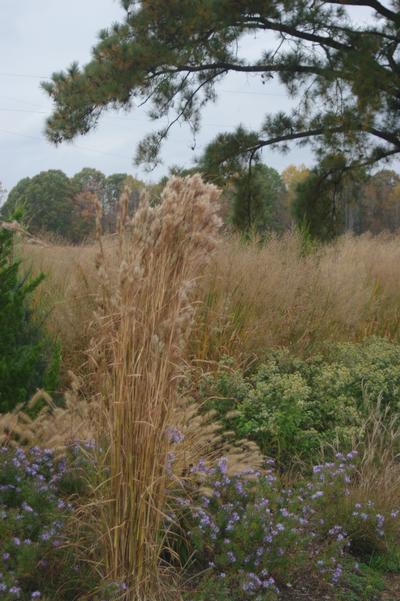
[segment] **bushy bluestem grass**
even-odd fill
[[[399,409],[400,370],[400,346],[385,339],[372,338],[360,343],[350,343],[331,346],[329,357],[315,356],[306,360],[295,356],[286,349],[266,352],[265,362],[245,374],[228,359],[219,364],[219,368],[200,379],[200,396],[206,400],[206,407],[215,410],[228,429],[234,431],[239,438],[246,437],[255,441],[266,455],[273,456],[287,468],[295,458],[309,463],[322,448],[339,443],[341,448],[351,448],[365,436],[365,424],[372,406],[378,402],[386,414],[386,424]]]
[[[124,601],[153,601],[164,596],[164,576],[171,585],[171,573],[160,561],[165,543],[161,526],[168,502],[167,475],[166,467],[171,444],[168,433],[178,407],[178,385],[185,363],[185,350],[193,322],[196,286],[217,243],[220,220],[217,215],[219,192],[214,186],[203,183],[199,175],[189,178],[172,178],[164,189],[160,205],[152,208],[144,196],[133,218],[129,214],[129,195],[127,190],[121,197],[116,249],[111,254],[102,242],[99,213],[97,220],[100,253],[97,260],[99,285],[92,342],[88,352],[92,398],[98,405],[95,437],[105,452],[100,459],[109,470],[105,479],[96,490],[96,523],[103,559],[102,572],[105,579],[125,582],[127,586]]]
[[[197,584],[198,597],[191,591],[188,598],[201,598],[208,581],[209,600],[228,599],[240,601],[247,599],[279,599],[284,592],[312,579],[319,581],[321,590],[341,589],[351,585],[350,575],[362,577],[359,561],[367,561],[373,552],[384,554],[397,539],[400,525],[399,512],[396,507],[382,515],[369,501],[364,505],[352,502],[352,481],[357,478],[356,451],[346,455],[337,454],[334,461],[314,466],[312,478],[286,486],[270,463],[262,470],[229,476],[226,462],[223,458],[216,468],[207,468],[204,463],[193,468],[199,478],[202,491],[193,507],[184,497],[178,502],[194,556],[196,568],[205,570],[204,579]],[[363,537],[369,542],[361,548],[357,545]]]

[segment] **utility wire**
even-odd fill
[[[0,112],[19,112],[37,114],[48,115],[50,111],[41,111],[37,110],[20,108],[16,108],[0,107]],[[125,117],[127,118],[108,114],[105,114],[104,117],[118,120],[122,121],[143,122],[143,118]],[[202,126],[209,127],[218,127],[233,128],[237,127],[237,124],[208,123],[202,123]]]
[[[127,159],[127,156],[120,155],[83,146],[72,144],[71,146],[76,149],[81,150],[87,151],[119,158]],[[38,141],[43,142],[46,140],[37,136],[32,136],[18,132],[4,129],[0,129],[0,133],[4,133]]]
[[[251,91],[241,90],[235,90],[221,89],[220,91],[224,93],[242,94],[251,95],[255,95],[277,97],[287,97],[287,95],[282,93],[267,93]],[[36,75],[32,74],[12,73],[0,72],[0,76],[11,77],[27,78],[42,79],[47,79],[51,78],[51,75]]]

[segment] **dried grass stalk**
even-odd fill
[[[167,434],[177,406],[177,386],[183,364],[182,360],[193,318],[193,292],[195,284],[216,244],[216,235],[220,225],[217,215],[219,191],[213,186],[204,184],[199,175],[189,178],[172,178],[166,186],[159,207],[151,208],[145,197],[132,220],[127,213],[128,194],[122,196],[117,249],[110,258],[100,240],[100,253],[97,263],[102,286],[96,317],[93,341],[89,354],[93,368],[93,389],[102,408],[97,425],[101,446],[108,448],[107,461],[109,480],[98,490],[102,547],[106,577],[127,585],[126,600],[154,600],[160,594],[159,559],[163,544],[160,534],[166,503],[168,455],[171,443]]]

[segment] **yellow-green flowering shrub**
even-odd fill
[[[342,448],[350,447],[359,436],[368,411],[368,404],[379,399],[383,407],[389,407],[389,412],[397,412],[400,406],[400,346],[384,339],[372,338],[363,343],[338,345],[332,348],[328,359],[319,355],[305,360],[294,357],[286,350],[276,350],[271,352],[264,363],[249,374],[244,374],[231,366],[229,360],[224,361],[217,372],[204,378],[201,387],[201,394],[208,398],[207,407],[215,409],[228,428],[236,433],[238,437],[246,437],[255,441],[266,455],[273,456],[280,462],[286,464],[294,459],[313,460],[321,448],[340,442]]]

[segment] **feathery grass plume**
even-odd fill
[[[48,249],[49,245],[45,241],[30,234],[28,230],[21,225],[18,221],[14,220],[15,221],[0,221],[0,228],[7,230],[19,235],[23,239],[30,244],[35,244]]]
[[[93,422],[92,413],[98,411],[94,403],[88,403],[82,396],[82,382],[74,374],[70,373],[71,382],[69,390],[65,392],[64,397],[65,401],[62,407],[55,405],[51,397],[44,390],[38,390],[28,404],[28,408],[34,408],[38,403],[45,404],[33,420],[20,406],[15,408],[13,412],[0,414],[0,445],[32,447],[36,446],[55,449],[56,454],[64,454],[68,446],[79,441],[93,440],[94,433],[91,428]]]
[[[234,433],[224,430],[222,423],[217,420],[216,412],[212,411],[205,412],[197,402],[190,402],[182,398],[177,405],[172,422],[177,433],[178,439],[174,446],[172,472],[176,482],[183,481],[188,476],[190,469],[201,461],[207,465],[212,466],[222,457],[226,458],[228,473],[233,474],[245,472],[250,468],[260,470],[265,460],[258,447],[254,442],[246,440],[234,440]]]
[[[93,368],[93,388],[101,408],[97,425],[99,443],[107,450],[106,461],[110,476],[98,490],[99,534],[104,555],[104,577],[127,587],[123,595],[127,600],[154,601],[161,593],[159,570],[163,541],[160,535],[166,505],[168,470],[168,456],[171,444],[168,434],[177,404],[177,387],[183,364],[182,360],[193,318],[193,290],[215,245],[220,222],[217,216],[219,192],[217,188],[203,183],[199,175],[188,178],[171,178],[163,193],[161,205],[151,209],[145,196],[132,219],[127,212],[128,196],[125,192],[121,198],[117,250],[110,255],[104,247],[100,235],[100,252],[97,262],[101,286],[92,343],[89,353]]]

